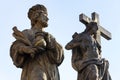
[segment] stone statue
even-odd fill
[[[101,57],[101,46],[97,40],[98,34],[97,36],[97,32],[99,29],[97,22],[92,21],[87,23],[86,24],[85,23],[86,27],[85,31],[84,31],[81,33],[79,33],[75,32],[72,37],[73,39],[68,43],[66,43],[68,44],[64,47],[68,50],[72,49],[72,67],[78,72],[78,76],[77,80],[112,80],[108,70],[109,66],[109,64],[108,60],[105,59]]]
[[[36,4],[38,5],[36,5],[29,9],[28,16],[28,17],[31,21],[31,29],[28,29],[21,31],[18,30],[17,27],[14,27],[13,30],[13,35],[15,38],[16,39],[11,46],[10,51],[10,55],[12,59],[15,66],[22,69],[21,80],[60,80],[59,74],[58,67],[62,62],[64,58],[63,50],[62,46],[58,43],[52,35],[47,32],[44,31],[44,28],[48,26],[48,23],[47,10],[44,5]]]

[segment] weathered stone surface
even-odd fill
[[[10,51],[10,55],[12,59],[15,66],[22,69],[22,71],[21,80],[60,80],[59,75],[58,67],[62,62],[64,58],[63,50],[62,46],[58,43],[52,35],[47,32],[46,33],[43,29],[48,26],[48,23],[47,10],[44,5],[40,5],[38,4],[29,9],[28,16],[31,21],[31,25],[32,25],[31,29],[26,29],[22,31],[19,31],[16,26],[15,28],[14,26],[13,31],[13,35],[15,38],[16,39],[11,46]]]
[[[78,76],[77,80],[111,80],[111,77],[108,70],[109,64],[108,60],[105,59],[101,57],[101,50],[100,37],[101,33],[105,35],[105,36],[101,35],[104,37],[108,39],[111,39],[111,34],[107,31],[104,29],[100,29],[100,26],[97,24],[99,23],[98,19],[98,15],[95,13],[92,14],[92,19],[91,19],[85,15],[83,14],[80,15],[80,21],[85,24],[86,28],[82,33],[79,33],[75,32],[72,37],[73,38],[70,42],[66,43],[68,44],[64,47],[68,50],[72,49],[72,67],[78,72]],[[106,35],[108,37],[105,37]],[[108,33],[110,34],[107,34]]]

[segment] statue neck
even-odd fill
[[[44,31],[44,30],[43,26],[39,24],[40,25],[35,24],[37,25],[32,26],[32,29],[43,31]]]

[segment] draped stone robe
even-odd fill
[[[61,48],[61,45],[56,42],[55,43],[53,46],[54,46],[54,49],[47,49],[44,51],[39,51],[36,53],[35,53],[34,57],[32,57],[28,54],[27,53],[21,54],[19,51],[19,50],[21,46],[25,46],[27,45],[22,42],[18,40],[16,40],[12,45],[10,49],[10,55],[12,59],[15,66],[19,68],[22,68],[22,71],[21,80],[60,80],[59,74],[58,67],[62,62],[64,58],[62,46]],[[35,37],[35,30],[29,29],[31,30],[24,30],[23,33],[28,39],[32,43]],[[49,38],[54,38],[50,35],[51,37]]]

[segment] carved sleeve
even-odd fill
[[[62,62],[64,58],[64,52],[62,46],[58,43],[57,42],[51,35],[51,39],[49,44],[48,42],[48,48],[47,46],[48,53],[48,57],[51,62],[51,63],[56,64],[59,66]]]
[[[21,68],[23,67],[25,62],[26,62],[28,58],[30,58],[34,57],[34,53],[35,55],[34,50],[31,50],[33,49],[29,46],[27,46],[22,42],[18,40],[17,40],[14,42],[13,43],[10,48],[10,55],[12,59],[15,66]]]
[[[26,56],[22,54],[24,53],[20,52],[21,46],[24,46],[24,44],[16,40],[17,41],[13,42],[12,46],[10,48],[10,55],[13,61],[13,64],[17,67],[18,67],[22,68],[25,61],[25,58]]]

